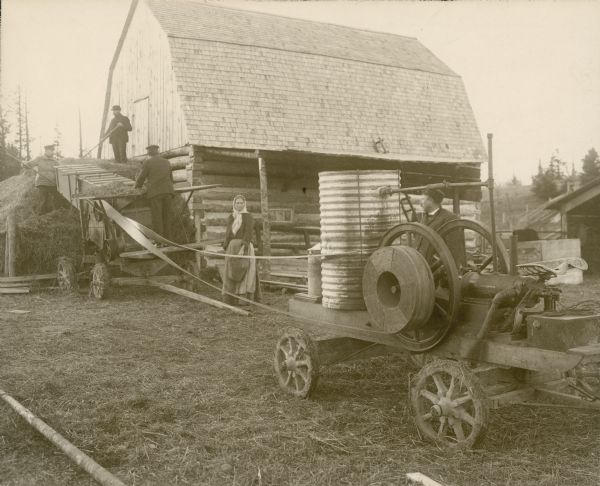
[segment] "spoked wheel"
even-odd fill
[[[289,394],[302,398],[309,396],[316,388],[319,375],[319,363],[317,346],[306,332],[297,329],[289,328],[282,334],[275,347],[274,362],[274,373],[280,387]]]
[[[108,267],[105,263],[96,263],[91,270],[91,278],[89,295],[99,300],[101,300],[107,297],[110,281],[110,275]]]
[[[60,257],[58,261],[57,276],[57,280],[60,290],[65,291],[70,291],[74,290],[78,288],[77,283],[77,274],[73,262],[70,258],[66,257]]]
[[[491,231],[487,229],[484,225],[474,221],[463,219],[457,219],[445,223],[439,230],[439,235],[446,241],[457,240],[459,244],[459,249],[463,252],[462,259],[467,268],[476,268],[479,273],[487,269],[491,270],[492,256],[492,238]],[[495,242],[497,253],[498,272],[508,274],[510,269],[510,259],[507,251],[500,237],[496,235]],[[467,233],[465,231],[472,233],[486,241],[487,245],[480,245],[480,247],[485,247],[487,251],[478,253],[482,261],[475,261],[475,255],[468,252],[468,245],[465,237]]]
[[[472,448],[484,437],[488,420],[488,409],[483,389],[475,375],[463,365],[457,362],[449,360],[436,360],[424,366],[416,376],[411,388],[411,404],[417,427],[424,438],[441,446],[452,448]]]
[[[427,323],[416,328],[399,331],[396,335],[406,349],[413,352],[424,352],[434,347],[442,341],[456,321],[460,304],[460,284],[458,270],[452,254],[445,242],[434,230],[420,223],[402,223],[388,230],[383,236],[379,247],[399,245],[409,246],[418,249],[425,258],[433,276],[435,288],[435,302],[432,314]]]

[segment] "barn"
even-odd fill
[[[219,189],[196,194],[191,201],[199,240],[221,238],[234,194],[246,194],[250,211],[257,215],[263,227],[264,252],[306,246],[319,226],[318,171],[332,170],[399,169],[404,187],[444,181],[453,182],[480,181],[480,165],[487,155],[461,78],[415,38],[227,8],[186,0],[133,0],[109,70],[101,135],[106,132],[112,104],[120,104],[134,126],[128,150],[134,157],[142,157],[149,142],[160,145],[164,156],[171,158],[181,184],[223,184]],[[478,188],[447,194],[458,211],[458,199],[474,201],[481,197]],[[110,147],[106,142],[99,148],[99,157],[112,158]]]

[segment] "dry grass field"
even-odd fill
[[[271,375],[272,352],[279,330],[293,322],[258,309],[251,317],[242,317],[154,289],[132,288],[115,291],[108,301],[89,300],[86,295],[48,292],[19,296],[0,296],[0,386],[89,455],[130,485],[402,485],[407,472],[419,471],[447,485],[596,485],[600,476],[600,413],[577,410],[513,406],[492,413],[488,436],[478,450],[463,452],[441,450],[420,440],[407,405],[407,381],[417,371],[403,355],[337,365],[324,369],[317,392],[311,400],[294,399],[279,391]],[[0,401],[0,485],[92,485],[93,481]],[[600,281],[589,286],[569,289],[565,295],[567,302],[599,294]],[[279,294],[266,294],[267,303],[284,308],[285,298]],[[25,314],[10,313],[15,309],[31,311]]]

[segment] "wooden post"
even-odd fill
[[[197,243],[204,239],[203,223],[205,214],[203,206],[203,202],[200,194],[197,191],[192,197],[193,213],[195,229],[195,239]],[[201,147],[192,144],[189,149],[190,157],[192,164],[192,178],[191,185],[198,185],[202,183],[202,172],[203,160]],[[206,265],[201,253],[195,252],[196,264],[199,272]]]
[[[458,216],[460,216],[460,189],[458,188],[454,188],[453,193],[453,212]]]
[[[11,212],[7,218],[6,244],[5,251],[5,274],[10,277],[16,276],[17,250],[17,227],[16,218],[14,212]]]
[[[262,240],[263,256],[271,256],[271,245],[270,222],[269,214],[268,191],[268,180],[265,160],[264,160],[257,151],[259,170],[260,193],[261,201],[262,224],[263,228],[262,235]],[[263,275],[268,278],[270,274],[270,262],[267,260],[263,260],[262,269]]]

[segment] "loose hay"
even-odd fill
[[[85,188],[81,195],[85,196],[102,197],[143,196],[144,190],[135,188],[130,184],[116,181],[109,184],[95,186],[89,185]]]

